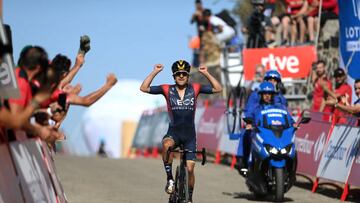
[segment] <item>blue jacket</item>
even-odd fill
[[[281,104],[261,104],[252,109],[252,111],[247,113],[246,118],[250,118],[254,121],[253,126],[259,126],[266,127],[272,125],[282,125],[287,127],[291,127],[294,123],[294,121],[290,114],[286,108],[286,107]]]
[[[260,96],[258,93],[258,91],[253,91],[250,95],[248,99],[244,110],[245,116],[246,118],[248,113],[248,112],[252,112],[253,110],[256,106],[260,105]],[[281,104],[286,107],[287,107],[287,101],[283,95],[279,93],[274,96],[274,103],[277,104]]]

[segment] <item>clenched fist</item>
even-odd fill
[[[161,64],[156,64],[154,67],[154,71],[159,72],[161,72],[162,71],[164,66]]]
[[[113,86],[117,83],[117,79],[115,75],[111,73],[111,75],[110,73],[107,77],[106,84],[111,85],[109,86]]]
[[[205,74],[208,72],[208,68],[204,65],[201,65],[198,70],[200,73]]]

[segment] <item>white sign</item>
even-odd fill
[[[350,171],[355,158],[353,151],[353,145],[360,137],[360,129],[358,128],[346,126],[335,126],[332,133],[329,141],[322,156],[316,176],[344,183],[346,182],[349,171]]]

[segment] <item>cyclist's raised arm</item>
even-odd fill
[[[163,70],[163,65],[161,64],[156,64],[154,67],[154,69],[145,79],[142,84],[140,88],[141,91],[146,93],[150,93],[150,86],[152,82],[152,81],[157,74]]]
[[[212,88],[213,93],[218,93],[222,91],[222,86],[208,71],[207,67],[203,65],[199,67],[199,72],[203,74],[209,81],[212,86],[213,90]]]

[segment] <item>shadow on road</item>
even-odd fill
[[[343,190],[342,186],[334,183],[328,182],[324,182],[326,183],[320,183],[316,191],[317,194],[320,194],[331,198],[338,199],[340,200]],[[306,177],[303,177],[309,181],[307,181],[303,179],[302,178],[300,182],[298,179],[294,185],[294,186],[305,189],[310,191],[312,190],[313,182],[310,178]],[[356,188],[352,189],[350,188],[349,194],[347,199],[346,200],[346,201],[351,202],[360,202],[360,188]]]
[[[235,199],[245,199],[249,201],[263,202],[267,202],[272,201],[272,197],[270,196],[265,197],[261,198],[255,197],[252,193],[234,192],[236,193],[223,192],[222,194],[227,196],[231,196]],[[284,202],[293,202],[294,200],[290,198],[284,197]]]

